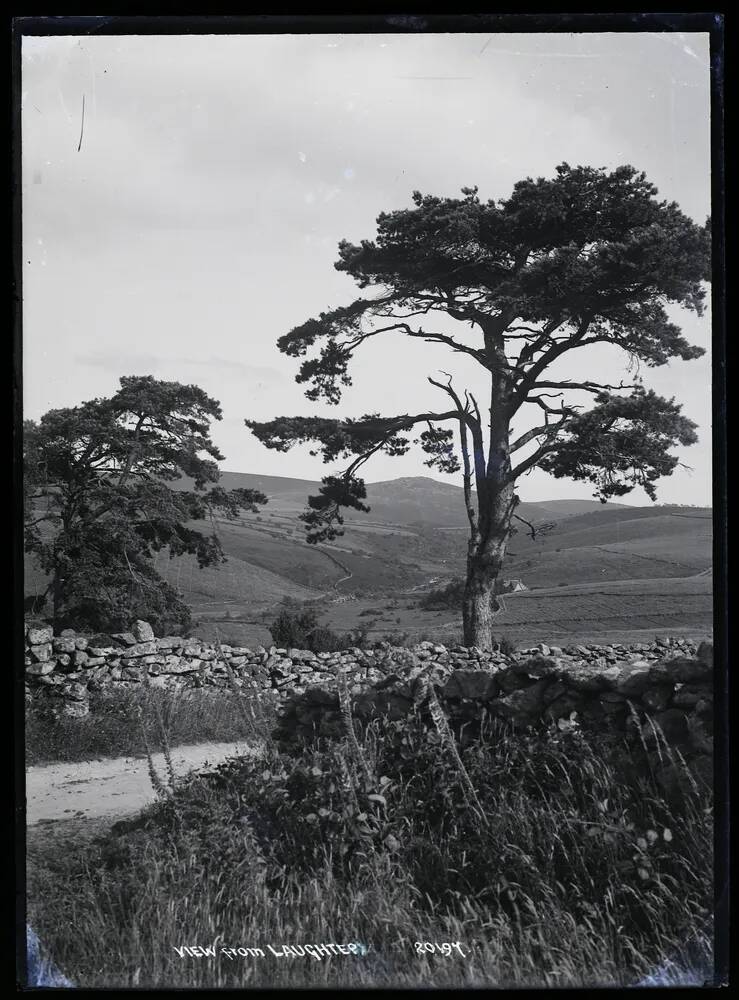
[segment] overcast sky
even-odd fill
[[[463,186],[479,185],[481,199],[506,197],[521,177],[551,176],[560,161],[612,168],[627,162],[646,172],[661,194],[702,225],[710,211],[709,35],[654,33],[550,34],[480,34],[48,37],[23,39],[22,91],[24,300],[24,409],[27,417],[116,392],[120,375],[141,374],[199,385],[222,403],[224,418],[213,430],[227,470],[318,479],[328,470],[304,449],[279,455],[259,445],[242,421],[291,414],[402,413],[439,405],[424,376],[454,364],[462,382],[473,377],[439,346],[378,338],[356,355],[353,386],[338,409],[308,402],[294,379],[297,362],[278,353],[276,338],[318,312],[353,300],[356,285],[333,268],[338,240],[373,238],[377,213],[410,205],[412,190],[456,197]],[[641,372],[656,391],[683,401],[685,414],[698,423],[700,442],[680,454],[693,471],[679,469],[659,486],[660,502],[711,503],[711,373],[709,352],[703,359]],[[591,496],[588,487],[533,472],[519,484],[524,500]],[[571,377],[606,373],[618,381],[627,359],[613,348],[598,347],[566,368]],[[365,468],[368,481],[429,473],[420,452],[400,459],[377,457]],[[690,341],[710,349],[710,318],[675,314]],[[85,102],[84,129],[79,152],[83,94]],[[637,490],[625,502],[646,502]]]

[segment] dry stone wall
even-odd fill
[[[655,719],[667,736],[700,752],[710,752],[713,715],[713,653],[709,642],[697,646],[680,638],[633,645],[577,645],[565,649],[543,645],[509,654],[426,642],[405,650],[384,645],[374,650],[351,649],[331,654],[263,646],[255,649],[205,643],[198,639],[175,636],[155,637],[150,624],[140,621],[127,633],[80,635],[68,629],[55,636],[50,626],[28,623],[25,628],[25,671],[27,700],[43,700],[60,714],[79,718],[88,714],[91,693],[131,689],[143,684],[170,689],[244,687],[277,703],[280,722],[275,736],[286,745],[340,734],[339,683],[347,682],[355,715],[362,720],[379,714],[400,720],[414,710],[424,683],[432,683],[451,721],[469,734],[485,714],[525,722],[576,718],[585,723],[625,725],[628,717]]]

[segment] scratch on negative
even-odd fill
[[[83,93],[82,100],[82,105],[81,128],[79,142],[77,151],[79,152],[81,148],[83,134],[84,124],[85,100],[85,96]]]

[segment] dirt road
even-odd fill
[[[147,759],[126,757],[110,760],[58,764],[26,768],[26,817],[28,826],[51,821],[81,818],[121,817],[135,813],[156,799],[149,776]],[[177,776],[214,765],[232,756],[260,752],[245,744],[227,742],[175,748],[172,752],[173,768]],[[153,757],[157,773],[166,781],[166,764],[160,752]]]

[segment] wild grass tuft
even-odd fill
[[[272,707],[257,698],[256,692],[240,689],[238,698],[228,689],[206,688],[169,690],[137,684],[137,688],[119,692],[98,692],[90,696],[90,714],[82,719],[57,717],[41,699],[27,706],[25,727],[26,763],[35,766],[58,762],[70,762],[126,756],[145,756],[146,751],[139,723],[139,708],[150,727],[158,728],[157,712],[164,728],[168,748],[207,742],[232,742],[266,738],[274,724]],[[158,743],[163,738],[159,729]]]

